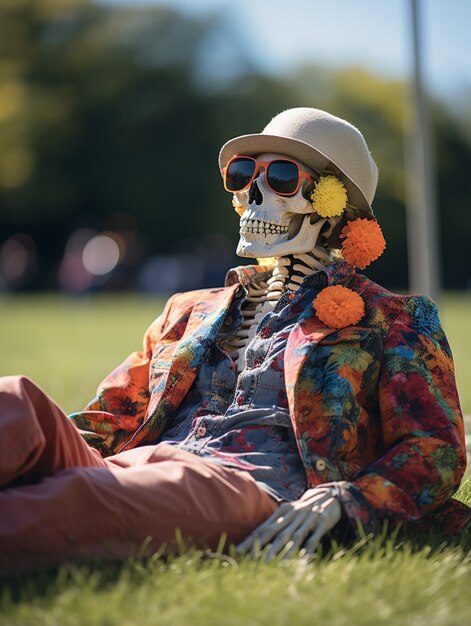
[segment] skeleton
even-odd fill
[[[246,349],[255,334],[259,322],[273,307],[286,290],[296,292],[306,276],[330,263],[332,259],[327,242],[339,218],[323,219],[314,212],[309,196],[313,183],[302,184],[297,193],[289,197],[278,195],[270,189],[265,180],[265,172],[263,168],[248,190],[233,194],[233,205],[240,218],[240,238],[237,250],[239,256],[255,258],[274,258],[274,265],[271,276],[266,283],[249,284],[242,309],[243,321],[237,333],[225,347],[230,353],[240,373],[244,369]],[[279,554],[288,557],[301,547],[304,554],[313,554],[322,538],[339,521],[341,514],[339,501],[331,488],[320,486],[309,490],[297,501],[283,503],[272,516],[261,525],[238,546],[238,552],[243,553],[249,551],[253,553],[261,549],[267,561]],[[313,181],[319,178],[317,173],[298,162],[302,170],[312,174]],[[258,155],[263,160],[282,158],[282,155],[270,154]]]
[[[313,187],[312,183],[302,186],[294,196],[287,197],[278,195],[270,189],[265,180],[265,172],[262,170],[249,189],[233,195],[233,205],[240,218],[240,239],[237,250],[239,256],[255,258],[273,258],[272,275],[266,283],[250,283],[242,310],[243,321],[236,335],[226,347],[234,360],[240,373],[244,368],[246,348],[255,334],[258,324],[265,314],[271,310],[285,291],[296,292],[306,276],[330,263],[333,259],[321,242],[326,242],[338,219],[325,220],[319,217],[314,211],[308,196]],[[315,180],[319,177],[317,173],[298,162],[301,168],[310,173]],[[280,158],[275,154],[262,154],[259,158],[266,159]]]

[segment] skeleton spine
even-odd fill
[[[292,255],[276,258],[276,263],[271,276],[266,283],[249,283],[247,290],[247,295],[241,309],[243,320],[235,336],[230,339],[224,347],[230,354],[240,372],[244,369],[246,360],[245,353],[248,345],[255,335],[256,329],[260,321],[268,312],[272,310],[283,293],[287,290],[296,292],[306,276],[320,269],[331,262],[331,258],[324,249],[319,246],[309,253]]]

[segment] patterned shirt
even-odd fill
[[[247,282],[267,281],[269,271],[260,266],[244,266],[229,273],[227,287],[175,294],[145,333],[143,349],[132,353],[100,383],[97,394],[84,410],[70,416],[89,444],[107,456],[142,445],[156,444],[173,429],[179,438],[175,445],[186,445],[205,437],[214,417],[235,417],[236,409],[271,409],[286,417],[284,386],[299,453],[309,488],[328,483],[336,488],[345,515],[355,536],[380,530],[382,520],[407,522],[412,529],[437,523],[444,531],[457,533],[469,523],[471,510],[451,497],[458,486],[465,468],[464,431],[449,345],[440,324],[435,303],[425,296],[394,295],[341,260],[307,277],[285,312],[285,299],[271,315],[263,319],[253,342],[251,363],[237,385],[234,364],[220,345],[226,345],[220,334],[238,326],[231,303]],[[327,286],[341,285],[360,295],[366,308],[358,325],[335,329],[326,327],[316,316],[312,303],[321,289]],[[273,388],[277,351],[284,351],[284,379],[279,396]],[[200,451],[235,454],[226,441],[221,449],[217,434]],[[237,461],[246,460],[248,455],[235,436]],[[281,473],[263,483],[279,490]],[[282,333],[296,320],[285,345]],[[227,437],[235,425],[229,420],[224,427]],[[246,442],[267,423],[256,425]],[[266,399],[266,406],[256,406],[262,396]],[[190,423],[184,432],[185,411]],[[259,356],[256,345],[264,345]],[[253,413],[254,422],[261,413]],[[359,522],[364,530],[358,534]]]
[[[299,498],[307,488],[305,472],[298,451],[290,418],[284,380],[284,353],[287,339],[297,319],[290,304],[289,294],[285,294],[273,310],[261,320],[254,338],[247,347],[246,366],[237,378],[233,360],[219,345],[238,329],[242,317],[240,310],[241,298],[235,300],[216,342],[210,347],[193,384],[177,414],[163,435],[162,440],[219,463],[249,472],[262,488],[277,500],[293,500]]]

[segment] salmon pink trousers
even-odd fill
[[[121,559],[134,555],[150,555],[165,546],[171,549],[178,534],[185,540],[199,547],[216,548],[223,534],[227,535],[227,544],[240,542],[276,509],[277,503],[262,490],[248,473],[219,465],[164,443],[140,447],[105,458],[87,444],[62,410],[36,385],[25,376],[0,377],[0,573],[6,574],[77,560],[96,559]]]

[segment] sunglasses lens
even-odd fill
[[[298,184],[299,176],[298,168],[296,164],[288,161],[278,160],[271,163],[268,168],[267,177],[267,181],[270,186],[275,192],[283,194],[291,194],[295,192]]]
[[[226,170],[226,188],[230,191],[236,192],[245,188],[249,183],[253,176],[255,169],[255,162],[251,159],[240,157],[231,161]]]

